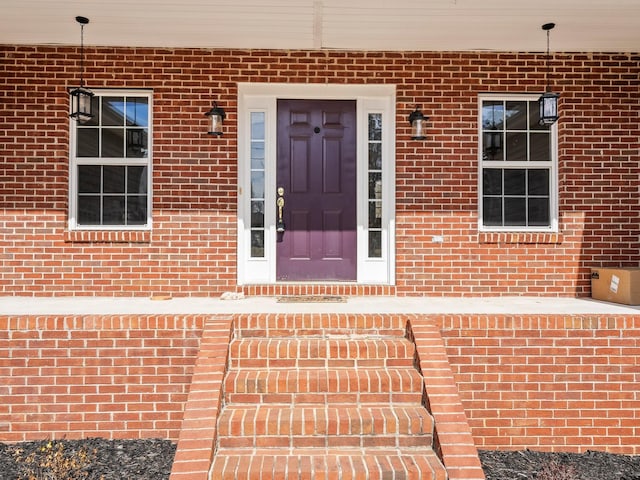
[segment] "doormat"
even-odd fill
[[[291,296],[282,296],[277,298],[277,303],[346,303],[347,300],[346,297],[341,296],[325,295],[293,295]]]

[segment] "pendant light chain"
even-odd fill
[[[80,88],[84,87],[84,25],[85,24],[81,23],[81,48],[80,52],[81,56],[80,63],[81,68],[80,81]]]

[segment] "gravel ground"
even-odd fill
[[[93,438],[84,440],[41,441],[12,444],[0,444],[0,480],[29,480],[33,479],[80,480],[168,480],[176,447],[171,441],[156,439],[134,440],[111,440]],[[538,452],[529,450],[519,451],[490,451],[482,450],[480,457],[487,480],[640,480],[640,456],[618,455],[592,451],[581,454]]]

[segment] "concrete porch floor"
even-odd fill
[[[347,297],[347,301],[342,303],[279,303],[276,297],[248,297],[232,300],[224,300],[218,297],[181,297],[157,299],[150,297],[103,297],[81,296],[47,297],[0,296],[0,315],[80,315],[93,314],[108,315],[131,314],[226,314],[253,313],[382,313],[427,314],[577,314],[640,315],[640,306],[631,306],[599,301],[587,298],[533,297],[420,297],[371,296]]]

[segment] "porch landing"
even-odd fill
[[[361,296],[347,297],[344,303],[279,303],[276,296],[247,297],[235,300],[224,300],[218,297],[162,297],[158,300],[151,297],[101,297],[81,296],[47,297],[0,296],[0,315],[72,315],[95,314],[107,315],[154,314],[236,314],[259,313],[368,313],[391,314],[555,314],[578,315],[590,314],[599,315],[640,315],[640,306],[630,306],[593,300],[589,298],[539,297],[424,297],[376,296]]]

